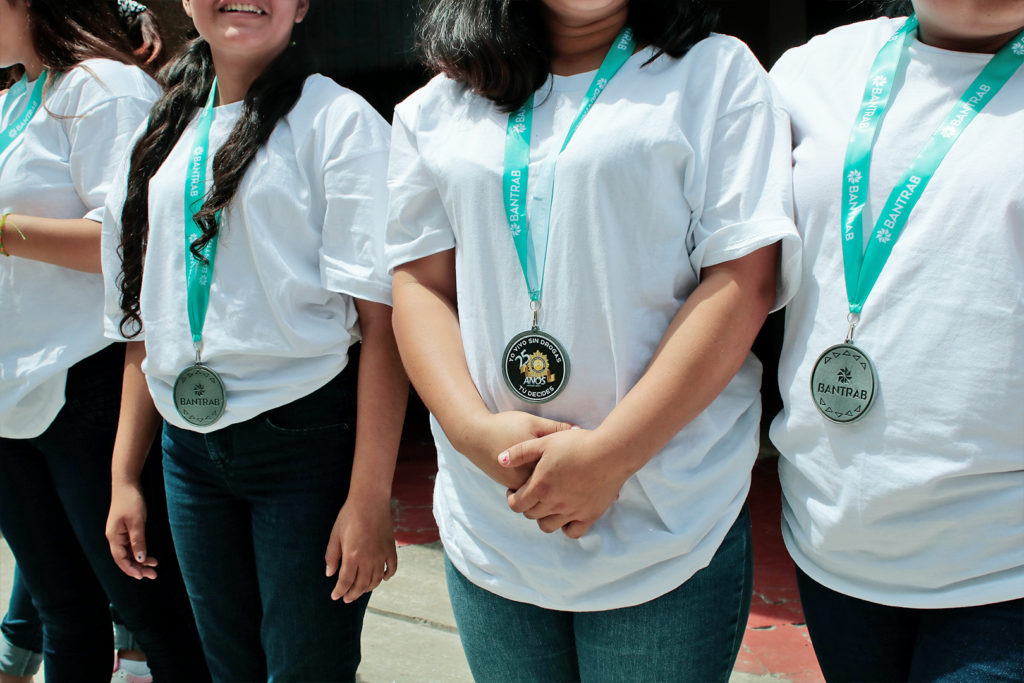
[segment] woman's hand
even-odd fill
[[[366,501],[350,496],[339,513],[332,531],[325,556],[327,577],[337,575],[337,582],[331,594],[331,600],[341,599],[346,603],[351,603],[395,574],[397,567],[397,555],[389,500]]]
[[[621,487],[632,473],[615,454],[602,449],[598,432],[574,428],[515,445],[499,455],[497,461],[502,467],[517,470],[531,465],[535,468],[528,480],[517,490],[508,492],[508,503],[512,510],[536,521],[541,530],[550,533],[560,529],[571,538],[581,538],[618,497]]]
[[[489,413],[477,419],[470,427],[461,452],[468,456],[490,477],[508,489],[517,490],[526,482],[533,472],[536,465],[536,459],[525,459],[518,465],[505,465],[494,460],[494,453],[503,451],[523,442],[527,442],[556,433],[571,430],[572,424],[556,421],[519,411],[504,411],[493,414]]]
[[[154,579],[158,576],[155,568],[158,564],[156,558],[147,555],[146,544],[145,527],[147,516],[146,504],[139,483],[114,483],[111,496],[111,504],[106,525],[106,535],[114,561],[124,573],[136,579]]]

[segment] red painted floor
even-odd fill
[[[797,683],[819,683],[824,680],[817,665],[804,623],[798,596],[793,565],[783,545],[779,525],[781,506],[775,458],[759,460],[753,471],[753,482],[749,500],[752,520],[755,574],[752,605],[746,633],[736,665],[736,671],[760,675],[769,675]],[[431,512],[431,501],[436,462],[432,439],[423,421],[409,420],[402,444],[393,489],[393,507],[398,545],[424,544],[438,540],[437,528]]]

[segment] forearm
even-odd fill
[[[349,498],[389,504],[393,477],[408,398],[409,382],[401,363],[391,323],[391,308],[382,304],[361,304],[359,306],[363,340],[360,356],[356,427],[356,442]],[[375,316],[364,315],[368,305],[377,309]]]
[[[146,457],[161,425],[161,420],[148,389],[141,365],[146,355],[144,342],[130,342],[127,346],[124,369],[120,414],[112,461],[112,480],[114,484],[125,484],[136,485],[139,481]]]
[[[403,363],[418,394],[458,451],[469,454],[474,433],[473,421],[491,415],[471,377],[467,364],[453,292],[444,292],[423,283],[401,271],[395,272],[394,285],[395,310],[394,329]]]
[[[774,301],[778,246],[772,245],[740,259],[706,269],[702,275],[702,281],[675,316],[642,377],[595,431],[604,450],[615,455],[613,461],[629,475],[640,469],[681,430],[717,398],[741,367]]]
[[[482,399],[470,374],[461,338],[461,331],[456,307],[454,252],[450,251],[425,258],[396,270],[393,287],[395,302],[395,331],[403,361],[413,384],[455,448],[488,476],[505,487],[515,489],[523,484],[533,469],[533,463],[515,468],[502,467],[495,457],[504,450],[523,441],[570,428],[568,424],[543,418],[521,411],[507,411],[492,413]]]
[[[40,261],[67,268],[86,272],[99,273],[101,261],[100,253],[101,223],[86,219],[53,219],[9,214],[2,231],[3,246],[7,253],[12,256]]]

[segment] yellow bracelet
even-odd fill
[[[3,230],[7,224],[8,218],[11,214],[8,212],[1,215],[0,218],[0,255],[7,257],[11,256],[10,255],[3,246]],[[10,224],[16,230],[24,241],[26,238],[23,232],[13,223]]]

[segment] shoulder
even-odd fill
[[[319,144],[330,144],[334,141],[342,141],[351,153],[358,153],[358,148],[366,151],[387,146],[390,135],[388,123],[381,116],[366,100],[353,91],[320,74],[313,74],[306,79],[301,96],[287,117],[294,134],[298,140],[316,139]]]
[[[828,79],[838,73],[845,71],[853,64],[872,60],[882,46],[904,22],[905,18],[882,18],[845,25],[813,38],[806,44],[790,49],[776,62],[771,71],[773,82],[784,89],[795,83],[820,76]]]
[[[446,117],[466,111],[472,107],[493,108],[493,103],[470,90],[466,85],[443,74],[437,74],[425,85],[411,94],[395,107],[395,121],[400,121],[408,128],[412,130],[422,125],[431,125],[430,122],[440,117]]]
[[[688,111],[701,113],[706,116],[719,117],[756,105],[774,105],[773,93],[764,69],[745,43],[736,38],[720,34],[712,34],[696,44],[682,57],[676,58],[663,55],[640,69],[640,78],[662,81],[661,88],[671,92],[678,92]]]
[[[89,59],[63,73],[55,85],[51,96],[52,108],[65,108],[64,114],[82,113],[112,100],[127,98],[153,103],[160,96],[160,88],[154,80],[138,67],[106,59]]]

